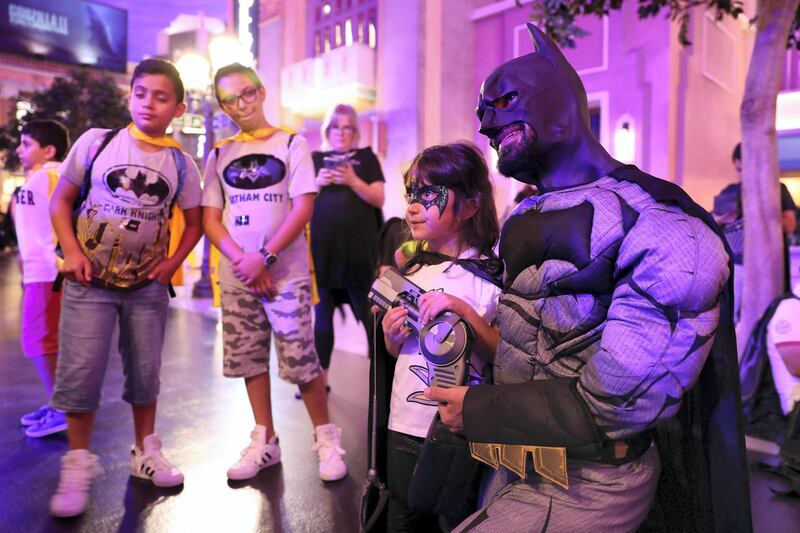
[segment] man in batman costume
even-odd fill
[[[579,77],[551,40],[528,24],[537,51],[502,64],[484,81],[477,110],[482,132],[498,152],[498,170],[505,175],[537,186],[541,193],[523,201],[504,226],[499,247],[507,271],[498,312],[501,339],[494,363],[494,385],[429,390],[426,395],[439,401],[442,420],[503,464],[506,448],[539,447],[566,448],[566,475],[558,485],[538,476],[523,454],[523,471],[501,467],[485,482],[482,508],[464,521],[456,531],[726,531],[751,531],[747,467],[742,429],[736,351],[731,316],[730,255],[712,218],[675,185],[613,160],[590,132],[587,97]]]

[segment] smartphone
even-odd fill
[[[323,167],[331,170],[335,170],[347,164],[347,159],[343,158],[335,157],[325,157],[323,160]]]

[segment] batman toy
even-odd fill
[[[494,364],[494,384],[463,389],[463,419],[452,404],[440,404],[441,419],[457,430],[460,426],[482,460],[498,468],[485,483],[482,508],[464,521],[456,531],[719,531],[751,531],[748,480],[741,421],[736,352],[731,319],[730,253],[711,217],[675,185],[613,160],[591,133],[586,93],[578,76],[555,45],[534,26],[528,25],[537,51],[502,64],[483,83],[477,112],[483,133],[498,153],[498,169],[505,175],[536,186],[540,193],[522,201],[504,226],[499,249],[507,270],[497,316],[501,338]],[[530,449],[536,461],[536,450],[553,450],[565,461],[563,476],[548,476],[524,459]]]

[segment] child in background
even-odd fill
[[[208,159],[205,170],[203,200],[204,209],[203,224],[209,239],[222,253],[219,281],[221,290],[223,345],[223,372],[226,377],[243,378],[255,421],[249,444],[226,473],[230,480],[244,480],[256,476],[259,471],[280,462],[281,453],[272,415],[269,359],[271,339],[275,338],[279,377],[298,386],[313,426],[320,478],[325,481],[339,480],[348,474],[341,446],[341,429],[329,420],[325,381],[314,345],[309,267],[304,228],[310,219],[317,190],[310,153],[305,139],[269,125],[263,111],[266,91],[252,68],[233,63],[220,69],[215,76],[215,88],[220,107],[240,127],[240,133],[222,141]]]
[[[485,383],[500,335],[491,325],[495,318],[500,287],[490,280],[498,278],[503,268],[493,249],[499,237],[499,226],[486,164],[480,153],[471,145],[458,143],[427,148],[417,156],[404,176],[408,201],[406,219],[414,241],[425,241],[427,247],[415,246],[413,256],[403,265],[401,272],[426,291],[419,299],[419,320],[422,325],[446,311],[451,311],[466,320],[472,327],[476,336],[473,353],[470,359],[469,384]],[[385,344],[389,353],[397,358],[390,403],[387,467],[387,482],[391,494],[388,506],[389,531],[418,531],[436,527],[435,517],[421,515],[408,506],[407,497],[410,481],[422,444],[437,410],[437,402],[428,399],[422,394],[430,383],[426,362],[419,349],[419,343],[406,324],[408,310],[401,306],[388,310],[382,320]],[[476,268],[486,275],[476,275]]]
[[[59,518],[81,514],[88,507],[90,484],[101,471],[98,458],[88,451],[95,413],[98,408],[114,325],[119,321],[119,347],[125,372],[124,400],[132,405],[135,439],[131,452],[131,475],[152,481],[159,488],[183,484],[183,475],[162,455],[160,438],[154,433],[162,351],[168,307],[170,279],[202,235],[200,174],[192,158],[180,150],[178,143],[164,134],[171,121],[185,112],[183,84],[173,64],[150,58],[139,63],[132,74],[129,107],[133,121],[125,130],[91,129],[78,139],[59,169],[61,176],[51,202],[51,217],[65,257],[61,270],[65,278],[59,345],[59,362],[52,406],[67,412],[69,451],[63,456],[59,487],[50,502],[51,513]],[[168,258],[169,221],[175,202],[183,211],[186,225],[175,253]],[[73,203],[79,198],[83,199],[73,227]],[[80,194],[86,173],[89,194]]]
[[[53,391],[58,349],[58,326],[61,304],[61,292],[53,292],[53,283],[59,273],[55,248],[55,238],[48,211],[49,200],[58,177],[55,169],[66,154],[69,144],[69,133],[63,125],[53,120],[32,120],[22,127],[20,144],[16,150],[26,174],[25,183],[13,196],[14,216],[19,252],[19,263],[22,271],[23,289],[20,336],[23,352],[33,363],[49,399]],[[66,415],[46,404],[37,410],[22,416],[21,422],[28,437],[37,438],[67,430]]]

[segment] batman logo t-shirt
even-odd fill
[[[159,262],[165,258],[168,252],[170,207],[178,184],[177,170],[171,148],[164,148],[155,152],[145,152],[134,145],[128,130],[121,130],[99,154],[93,166],[89,194],[79,210],[76,223],[76,235],[84,253],[91,262],[93,279],[96,284],[123,289],[133,289],[148,282],[148,276]],[[62,178],[80,187],[92,151],[96,151],[99,141],[108,130],[92,129],[79,138],[59,168]],[[200,206],[201,194],[199,172],[193,160],[185,152],[186,178],[176,204],[184,210]]]
[[[210,155],[205,168],[203,198],[203,206],[223,209],[222,222],[232,239],[246,252],[254,252],[262,249],[286,219],[292,209],[293,199],[304,194],[317,193],[312,162],[306,140],[300,135],[295,135],[289,144],[289,133],[279,131],[267,139],[243,142],[231,142],[222,145]],[[308,253],[305,237],[302,233],[280,253],[278,262],[269,270],[281,284],[308,278]],[[220,266],[220,284],[242,285],[231,272],[229,262],[223,257]]]

